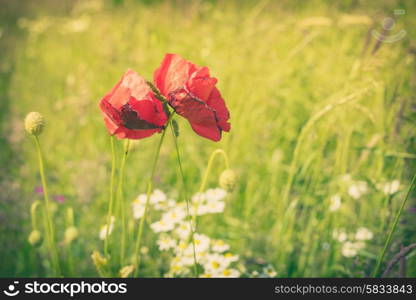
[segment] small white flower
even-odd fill
[[[191,200],[194,205],[201,205],[205,200],[205,194],[203,193],[197,193],[193,195]]]
[[[154,205],[164,202],[167,200],[166,194],[160,190],[159,189],[155,189],[157,190],[154,190],[152,194],[151,193],[150,202],[153,206]]]
[[[238,270],[234,269],[227,269],[229,268],[223,270],[220,272],[216,274],[218,275],[214,277],[221,278],[236,278],[240,277],[240,272]]]
[[[210,238],[207,236],[202,234],[196,233],[193,236],[194,239],[195,249],[197,253],[200,252],[205,252],[208,250],[210,243]]]
[[[170,222],[168,222],[165,220],[160,220],[150,225],[152,230],[156,233],[163,232],[165,232],[170,231],[174,229],[174,223]]]
[[[162,215],[162,220],[169,223],[169,222],[174,224],[177,223],[181,222],[186,216],[186,213],[184,208],[180,206],[179,206],[167,212]]]
[[[221,253],[226,251],[230,249],[230,246],[227,244],[222,240],[213,240],[212,243],[212,251]]]
[[[204,270],[205,270],[215,275],[216,275],[222,271],[229,266],[230,262],[228,260],[227,261],[223,255],[218,254],[214,253],[216,254],[211,254],[206,257],[206,260],[203,266],[204,266]]]
[[[110,221],[110,225],[106,224],[101,226],[99,234],[99,238],[102,240],[105,240],[107,235],[107,227],[108,229],[108,234],[109,236],[112,232],[114,227],[115,217],[113,216],[111,216]]]
[[[143,199],[138,198],[132,202],[132,206],[133,216],[134,219],[139,219],[144,215],[145,207],[145,203],[141,203],[144,201],[142,201]]]
[[[210,201],[206,204],[206,208],[205,208],[208,213],[219,213],[223,212],[225,207],[225,203],[222,201]]]
[[[181,239],[184,240],[188,239],[190,235],[190,231],[191,231],[189,222],[180,222],[176,228],[175,230],[175,234]]]
[[[341,205],[341,199],[340,195],[336,194],[338,195],[333,195],[330,199],[330,203],[329,210],[332,212],[334,212],[340,209]]]
[[[343,244],[342,249],[341,251],[343,256],[348,257],[353,257],[357,255],[357,249],[354,243],[348,241]]]
[[[360,227],[357,231],[355,235],[355,239],[360,241],[371,240],[373,238],[373,234],[370,230],[366,229],[368,228]]]
[[[399,191],[400,187],[400,181],[398,180],[393,180],[393,181],[382,184],[377,185],[377,188],[382,191],[386,195],[392,195]]]
[[[348,193],[352,198],[357,199],[367,192],[368,188],[367,183],[363,181],[357,181],[348,188]]]
[[[224,259],[229,263],[235,262],[238,261],[239,257],[238,255],[235,255],[229,252],[224,255]]]
[[[220,188],[216,188],[214,189],[208,189],[205,193],[205,197],[208,202],[212,201],[214,202],[219,201],[224,199],[227,194],[227,193],[224,189]]]
[[[348,237],[346,233],[343,229],[336,229],[333,231],[333,235],[332,235],[334,239],[340,242],[342,242],[346,241]]]
[[[161,202],[154,204],[154,208],[157,210],[168,210],[176,206],[176,201],[172,199],[170,199],[164,202]]]
[[[175,240],[168,236],[161,236],[157,241],[158,247],[159,245],[159,250],[162,251],[168,250],[176,247],[176,240]]]

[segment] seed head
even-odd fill
[[[45,124],[43,116],[40,113],[36,112],[31,112],[26,116],[25,121],[25,128],[28,133],[32,135],[37,136],[41,134],[43,130]]]

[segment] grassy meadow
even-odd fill
[[[116,83],[127,69],[131,68],[149,80],[166,53],[176,53],[197,64],[209,67],[231,113],[231,129],[218,144],[195,135],[185,118],[177,118],[180,130],[178,140],[189,199],[199,191],[210,155],[217,149],[224,150],[238,179],[234,190],[223,195],[217,179],[226,166],[221,155],[215,158],[203,191],[220,194],[224,208],[198,217],[198,232],[204,241],[225,243],[224,249],[234,257],[232,268],[236,277],[365,277],[372,275],[394,218],[407,193],[415,168],[415,78],[415,18],[410,17],[416,7],[412,1],[119,1],[35,1],[3,1],[0,16],[0,187],[0,225],[1,257],[0,276],[54,276],[46,243],[36,247],[27,241],[33,228],[30,208],[36,200],[43,202],[35,142],[25,131],[23,122],[27,112],[38,111],[45,117],[45,130],[39,137],[43,151],[62,276],[100,276],[90,256],[95,250],[104,255],[104,244],[99,232],[107,221],[112,156],[109,136],[97,103]],[[134,216],[135,198],[145,193],[154,153],[160,137],[156,136],[132,142],[126,162],[122,195],[115,204],[114,229],[109,237],[110,257],[104,276],[120,276],[119,270],[132,263],[139,221]],[[182,262],[175,266],[173,250],[161,250],[161,238],[171,239],[170,232],[156,233],[151,225],[160,218],[160,212],[152,207],[145,223],[139,277],[192,276],[192,265]],[[160,155],[154,187],[167,195],[161,201],[175,200],[181,208],[185,197],[172,136],[168,130]],[[383,272],[388,262],[403,247],[416,242],[415,222],[416,204],[412,192],[381,265]],[[411,253],[391,270],[390,276],[416,276],[416,258]],[[392,43],[379,41],[370,30],[392,36],[403,29],[407,32],[404,37]],[[125,258],[120,258],[120,218],[124,213],[126,220]],[[116,165],[121,166],[124,141],[116,139]],[[389,16],[395,19],[395,28],[383,31],[383,20]],[[66,229],[73,226],[78,232],[72,239],[65,236]],[[42,212],[38,209],[37,225],[43,236]],[[406,14],[394,15],[394,9],[404,9]],[[200,275],[213,275],[201,269]]]

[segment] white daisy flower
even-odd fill
[[[169,222],[175,224],[180,222],[186,217],[186,213],[184,208],[180,206],[179,206],[167,212],[162,215],[162,220],[166,221],[164,222]]]
[[[145,208],[145,204],[143,203],[138,198],[132,202],[132,206],[133,216],[134,219],[140,219],[144,214]]]
[[[216,188],[214,189],[208,189],[205,193],[205,197],[208,202],[214,201],[212,202],[214,202],[222,200],[226,197],[227,193],[224,189],[220,188]]]
[[[174,223],[170,222],[167,221],[162,219],[150,225],[152,230],[156,233],[170,231],[174,229]]]
[[[176,201],[172,199],[168,199],[168,200],[163,202],[159,202],[153,205],[156,210],[168,210],[176,206]]]
[[[201,252],[205,252],[208,250],[210,243],[210,238],[207,236],[202,234],[196,233],[193,235],[194,239],[195,249],[197,253]]]
[[[213,240],[212,243],[212,247],[211,247],[214,252],[218,252],[221,253],[226,251],[230,249],[230,246],[227,244],[222,240]]]
[[[217,278],[236,278],[240,277],[240,272],[238,270],[234,269],[227,269],[229,268],[222,270],[221,272],[217,273]]]
[[[175,230],[175,234],[181,239],[184,240],[189,238],[191,230],[189,222],[179,222],[179,223]]]
[[[176,247],[176,240],[175,240],[168,236],[161,236],[157,241],[158,246],[160,251],[165,251]]]
[[[160,190],[159,189],[155,189],[157,190],[154,190],[152,194],[151,193],[150,202],[153,206],[154,205],[164,202],[167,200],[166,194]]]
[[[239,257],[238,255],[235,255],[229,252],[225,254],[224,255],[224,259],[229,263],[235,262],[238,261]]]
[[[203,263],[204,270],[216,275],[228,267],[230,263],[224,256],[216,253],[212,254],[207,255],[206,259],[204,265]]]

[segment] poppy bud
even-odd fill
[[[221,173],[219,180],[219,183],[220,187],[228,191],[232,191],[234,189],[237,179],[236,173],[231,169],[227,169]]]
[[[134,265],[130,265],[126,266],[121,269],[120,268],[119,274],[121,278],[126,278],[134,271],[135,267]]]
[[[64,238],[64,242],[67,244],[69,244],[78,237],[78,231],[76,227],[72,226],[69,226],[65,231]]]
[[[28,133],[32,135],[36,136],[40,135],[43,130],[45,124],[43,116],[40,113],[36,112],[31,112],[26,116],[25,121],[25,128]]]
[[[28,241],[33,247],[38,247],[42,244],[43,240],[42,236],[40,231],[35,229],[36,230],[31,230],[33,231],[29,234]]]

